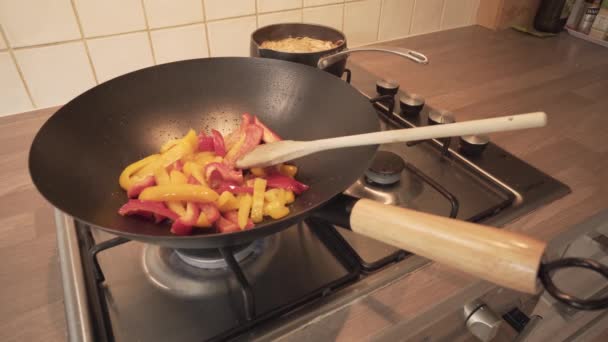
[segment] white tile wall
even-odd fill
[[[411,21],[413,10],[414,0],[382,0],[382,8],[381,13],[378,40],[387,40],[407,36],[410,31]]]
[[[84,33],[86,37],[115,34],[145,29],[145,22],[143,9],[141,0],[74,0]]]
[[[151,38],[155,57],[157,64],[159,64],[188,59],[208,57],[208,49],[204,24],[197,24],[181,27],[157,30],[151,31]]]
[[[258,13],[262,13],[267,12],[284,10],[298,8],[302,8],[302,0],[257,0],[257,7]]]
[[[99,81],[102,82],[132,71],[153,65],[152,53],[146,33],[142,32],[116,36],[87,40],[91,58]]]
[[[33,107],[29,99],[21,78],[8,52],[0,52],[0,116],[27,111],[33,109]]]
[[[295,10],[286,11],[271,13],[263,14],[258,16],[258,27],[261,27],[273,24],[281,23],[285,23],[302,22],[302,9]]]
[[[256,5],[255,0],[230,0],[229,6],[225,0],[204,0],[205,10],[207,20],[212,20],[224,18],[248,15],[256,13]]]
[[[308,8],[304,8],[303,13],[303,22],[328,26],[341,30],[343,29],[343,18],[344,4],[339,4],[337,5],[324,6],[318,7]]]
[[[377,40],[379,17],[381,4],[381,0],[366,0],[362,1],[349,3],[345,4],[344,23],[344,32],[351,47],[373,42]]]
[[[444,2],[445,0],[416,0],[414,6],[414,12],[412,18],[412,25],[410,33],[413,34],[420,34],[439,30]],[[453,0],[446,0],[449,1],[455,1]]]
[[[256,17],[253,16],[208,23],[207,26],[209,37],[209,43],[211,56],[215,57],[222,56],[249,56],[250,35],[256,28]]]
[[[68,40],[79,39],[80,35],[74,13],[71,5],[70,0],[0,0],[0,23],[2,23],[6,36],[12,47],[17,47],[48,43]]]
[[[249,52],[249,36],[257,27],[283,22],[305,22],[331,26],[346,33],[350,46],[353,46],[471,24],[475,22],[479,0],[232,0],[0,0],[0,31],[4,31],[4,39],[0,36],[0,115],[64,103],[89,87],[127,72],[152,65],[186,59],[213,56],[247,56]]]
[[[145,10],[148,22],[150,28],[156,28],[191,23],[203,21],[203,8],[201,0],[144,0]]]
[[[15,55],[36,106],[47,107],[62,104],[95,85],[93,74],[85,51],[84,42],[74,42],[15,51]]]

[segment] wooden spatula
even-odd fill
[[[483,134],[545,126],[547,121],[546,114],[542,112],[531,113],[455,123],[386,131],[309,141],[299,141],[285,140],[259,146],[236,162],[237,168],[264,167],[274,165],[318,152],[333,149],[359,146],[413,141],[437,138]]]

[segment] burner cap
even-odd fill
[[[435,124],[439,124],[454,123],[455,121],[454,115],[451,112],[447,111],[433,111],[429,113],[428,122],[431,125]]]
[[[365,175],[367,180],[372,183],[382,185],[388,185],[396,183],[401,179],[401,173],[405,167],[405,163],[401,157],[393,152],[385,151],[379,151],[375,156],[371,166],[366,170]]]
[[[376,83],[376,89],[378,94],[383,95],[396,95],[399,89],[399,84],[397,81],[391,80],[387,80],[381,79],[383,80],[378,80]]]
[[[182,261],[191,266],[206,269],[219,269],[229,267],[221,254],[218,249],[199,249],[201,250],[194,249],[190,250],[184,249],[176,249],[175,253]],[[233,254],[236,261],[241,262],[250,255],[255,252],[256,248],[259,248],[259,243],[254,242],[248,245],[241,245],[233,248]]]

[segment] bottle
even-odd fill
[[[583,17],[582,17],[578,27],[578,31],[587,34],[590,32],[592,26],[596,16],[599,12],[600,7],[601,3],[601,0],[592,0],[587,2],[588,6],[585,11]]]
[[[554,33],[558,33],[563,29],[569,14],[572,7],[572,1],[560,0],[542,0],[534,20],[534,27],[537,31]]]
[[[577,0],[574,4],[570,14],[567,20],[566,27],[570,29],[577,30],[578,26],[586,8],[585,4],[585,0]]]

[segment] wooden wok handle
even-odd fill
[[[523,292],[534,294],[540,290],[537,276],[541,259],[546,243],[523,235],[491,227],[419,212],[412,210],[382,204],[371,200],[361,199],[353,207],[350,218],[351,229],[355,232],[386,243],[487,280],[496,284]]]

